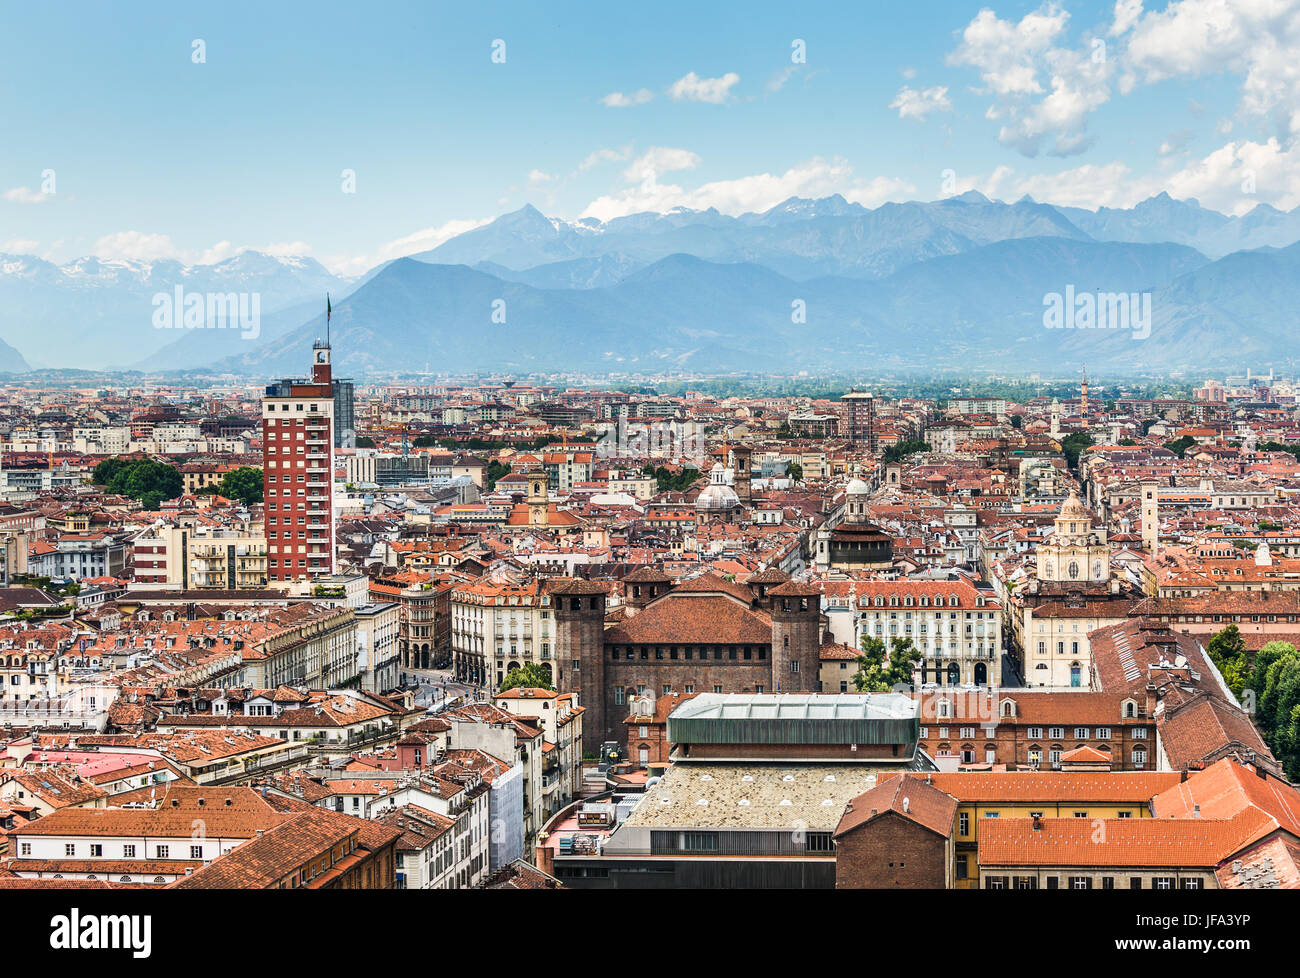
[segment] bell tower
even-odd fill
[[[547,478],[544,473],[534,473],[529,476],[527,503],[530,526],[544,527],[549,525],[549,496]]]

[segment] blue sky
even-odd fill
[[[662,3],[656,5],[351,3],[91,4],[3,4],[0,40],[0,251],[37,254],[59,262],[83,255],[208,261],[248,248],[314,256],[335,270],[358,274],[378,261],[431,247],[447,236],[527,203],[567,220],[681,206],[763,209],[788,196],[839,192],[872,207],[886,200],[929,199],[973,188],[1002,199],[1032,196],[1061,204],[1127,206],[1161,189],[1239,214],[1264,201],[1290,210],[1300,202],[1295,130],[1300,128],[1300,83],[1285,67],[1300,62],[1300,0],[1280,0],[1268,13],[1239,12],[1213,0],[1178,0],[1172,4],[927,2],[910,4]],[[355,171],[355,193],[343,193],[343,170]],[[497,38],[505,42],[504,64],[491,57]],[[203,40],[205,61],[193,61],[193,40]],[[803,41],[806,61],[794,63],[795,41]]]

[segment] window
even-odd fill
[[[705,851],[712,852],[717,851],[718,845],[717,832],[685,832],[683,836],[683,849],[687,851]]]
[[[1153,889],[1165,890],[1174,888],[1174,878],[1170,877],[1156,877],[1153,881]]]
[[[190,848],[191,859],[201,859],[203,854],[202,845],[192,845]]]
[[[626,691],[624,686],[620,685],[616,685],[614,690],[615,694],[615,701],[616,705],[621,705],[625,704],[626,696]]]
[[[961,812],[959,815],[959,834],[964,836],[969,834],[970,825],[969,820],[969,813],[965,812]]]
[[[75,856],[75,844],[69,843],[65,845],[65,856],[70,857]]]
[[[1145,747],[1138,746],[1133,748],[1131,755],[1133,767],[1139,769],[1144,767],[1146,763],[1147,755]]]
[[[1102,889],[1114,889],[1114,877],[1102,877]]]
[[[89,847],[91,857],[102,857],[103,853],[103,849],[102,844],[91,844]]]
[[[165,845],[158,845],[156,848],[156,858],[164,859],[169,857],[169,846]]]
[[[1016,877],[1015,882],[1016,889],[1025,890],[1030,890],[1037,889],[1037,878],[1032,876]]]
[[[1079,876],[1069,877],[1069,884],[1071,889],[1091,889],[1091,878]]]
[[[127,859],[131,859],[135,857],[136,853],[136,845],[123,845],[123,857]]]
[[[1180,888],[1189,890],[1202,888],[1200,879],[1194,878],[1186,878],[1180,881]]]

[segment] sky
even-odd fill
[[[567,221],[687,206],[735,214],[769,208],[787,197],[838,194],[871,207],[893,200],[930,200],[973,189],[1008,202],[1023,196],[1074,207],[1129,206],[1161,191],[1236,215],[1264,203],[1289,211],[1300,203],[1300,0],[1177,0],[1171,3],[875,3],[398,3],[269,2],[31,4],[0,0],[0,251],[63,262],[83,256],[212,263],[246,249],[312,256],[339,274],[357,275],[385,260],[424,250],[526,203]]]

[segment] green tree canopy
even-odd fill
[[[1071,470],[1077,469],[1079,457],[1086,448],[1095,444],[1091,436],[1083,432],[1077,432],[1066,437],[1062,442],[1062,451]]]
[[[553,689],[549,672],[541,664],[529,662],[512,669],[507,673],[499,687],[498,692],[503,692],[516,688],[539,688],[549,690]]]
[[[247,466],[243,466],[225,473],[220,482],[220,494],[228,498],[238,500],[247,505],[263,501],[263,474],[261,469]]]
[[[1180,458],[1184,457],[1185,452],[1196,443],[1195,439],[1186,435],[1168,443],[1165,443],[1163,447],[1174,453]]]
[[[867,635],[862,641],[863,654],[857,658],[859,669],[854,679],[855,687],[859,692],[887,692],[899,685],[908,685],[912,683],[914,667],[922,658],[922,654],[913,644],[911,639],[904,637],[894,637],[888,650],[882,640]]]
[[[930,444],[922,440],[906,440],[893,445],[886,446],[883,453],[883,461],[887,463],[900,462],[909,456],[921,452],[927,452],[931,450]]]
[[[175,466],[145,458],[125,459],[115,456],[100,462],[92,472],[92,483],[104,487],[106,491],[140,500],[143,509],[157,509],[162,501],[180,496],[183,490],[183,480],[179,471]]]
[[[1208,654],[1234,695],[1239,696],[1245,687],[1247,667],[1247,649],[1236,624],[1231,624],[1212,637],[1207,648]]]

